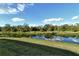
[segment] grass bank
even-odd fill
[[[79,38],[79,32],[75,32],[69,31],[58,31],[60,32],[55,32],[57,36],[69,37],[74,37]]]
[[[45,55],[49,56],[53,55],[54,56],[61,56],[59,55],[67,56],[72,55],[70,56],[75,55],[73,56],[78,55],[79,55],[79,45],[77,44],[70,43],[60,42],[54,42],[43,40],[34,39],[28,38],[16,38],[4,37],[0,37],[0,55],[20,55],[18,56],[23,55],[31,55],[29,56],[33,55],[31,56],[36,55],[40,55],[45,56],[43,55],[47,56]]]
[[[0,32],[0,37],[30,37],[38,35],[39,36],[44,36],[48,38],[52,37],[53,36],[57,36],[70,37],[75,37],[79,38],[79,32],[66,31],[50,31],[44,32],[36,31],[32,31],[30,32]]]

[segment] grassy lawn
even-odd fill
[[[78,55],[79,55],[79,45],[77,44],[70,43],[58,42],[54,42],[43,40],[34,39],[28,38],[14,38],[4,37],[0,37],[0,55],[4,55],[2,56],[9,55],[13,55],[11,56],[18,55],[18,56],[22,55],[20,56],[24,55],[33,56],[38,55],[39,56],[40,55],[45,56],[43,55],[48,56],[55,55],[53,56],[66,55],[67,56],[72,55],[70,56],[75,55],[73,56]]]

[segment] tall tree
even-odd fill
[[[1,29],[4,31],[11,31],[11,28],[10,24],[5,24],[5,26]]]

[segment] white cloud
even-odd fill
[[[74,19],[78,19],[79,17],[79,16],[74,16],[72,17],[73,21]]]
[[[8,11],[8,15],[9,13],[11,14],[15,14],[20,11],[16,10],[18,9],[12,8],[9,7]]]
[[[6,25],[0,24],[1,28],[2,27]]]
[[[12,18],[11,20],[14,22],[20,22],[25,20],[26,19],[18,18]]]
[[[23,12],[26,6],[27,7],[35,5],[33,4],[29,3],[31,4],[27,3],[26,4],[24,3],[20,3],[14,4],[16,3],[3,3],[1,4],[0,5],[0,14],[17,14],[19,12]]]
[[[0,9],[0,14],[8,13],[6,11],[6,10]]]
[[[19,11],[23,11],[25,7],[25,4],[17,4],[17,8]]]
[[[16,9],[14,8],[11,8],[7,9],[0,9],[0,14],[17,14],[15,13],[20,12]]]
[[[46,23],[44,24],[54,22],[63,21],[65,19],[61,18],[49,18],[51,19],[47,19],[43,20],[43,23]]]
[[[35,5],[33,4],[35,3],[27,3],[26,6],[28,8]]]
[[[16,7],[12,7],[14,4],[13,3],[11,4],[12,3],[8,4],[4,3],[6,4],[0,4],[0,14],[15,14],[19,12],[20,12]],[[17,5],[17,4],[16,3],[16,5]]]
[[[36,24],[29,24],[30,28],[31,26],[34,27],[39,25]]]

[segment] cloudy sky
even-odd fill
[[[52,4],[48,3],[50,4],[46,3],[38,3],[40,4],[36,3],[38,4],[34,3],[36,4],[33,3],[29,4],[31,3],[23,4],[25,3],[20,4],[22,3],[17,3],[13,4],[15,3],[11,3],[5,4],[1,3],[0,6],[0,26],[4,26],[6,24],[17,25],[21,25],[25,23],[30,25],[31,26],[35,26],[47,24],[59,25],[68,24],[72,24],[79,23],[79,4],[60,4],[50,3]]]

